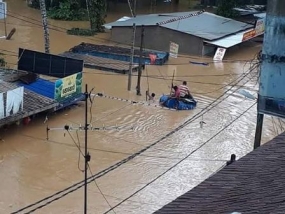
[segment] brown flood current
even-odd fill
[[[153,107],[130,105],[124,102],[102,98],[96,98],[91,110],[93,126],[107,126],[118,125],[135,126],[134,130],[89,131],[89,149],[91,156],[90,166],[94,174],[138,151],[151,144],[197,113],[230,88],[227,84],[236,79],[250,67],[243,62],[234,61],[206,66],[188,64],[189,60],[194,61],[208,61],[212,59],[200,59],[189,57],[169,60],[170,65],[158,66],[147,66],[144,76],[142,83],[143,93],[149,87],[151,92],[155,92],[158,97],[164,93],[168,93],[174,69],[176,69],[175,81],[178,85],[179,80],[186,80],[199,103],[196,110],[176,112]],[[78,151],[69,135],[61,131],[50,131],[50,141],[46,141],[46,125],[43,118],[36,118],[28,126],[12,127],[7,130],[1,130],[0,153],[0,213],[9,213],[61,190],[83,179],[83,173],[78,170]],[[88,205],[89,213],[103,213],[109,209],[108,202],[112,207],[136,191],[162,173],[210,138],[242,113],[255,102],[233,92],[236,87],[227,93],[228,97],[217,106],[204,114],[203,119],[206,124],[200,129],[201,117],[174,134],[125,164],[96,180],[97,184],[107,199],[107,203],[94,183],[88,184]],[[252,150],[256,118],[256,105],[228,128],[194,153],[180,164],[126,202],[115,209],[116,213],[151,213],[200,183],[222,166],[233,152],[240,158]],[[15,26],[17,30],[11,41],[0,40],[0,49],[17,52],[19,47],[43,51],[43,36],[39,11],[26,7],[25,1],[9,0],[8,5],[8,32]],[[117,97],[143,101],[145,97],[137,97],[135,93],[136,77],[134,77],[132,91],[127,92],[127,76],[89,69],[84,69],[84,81],[97,92],[101,92]],[[69,28],[73,26],[88,26],[88,23],[76,22],[66,22],[50,20],[50,24],[61,26],[55,30],[50,30],[51,52],[57,54],[67,50],[83,41],[101,44],[109,38],[109,33],[97,35],[93,38],[88,38],[65,35],[63,28]],[[83,189],[80,189],[57,201],[35,212],[36,213],[83,213]],[[50,127],[62,127],[66,124],[78,125],[84,123],[84,104],[51,116],[48,122]],[[227,53],[226,60],[249,60],[260,50],[261,44],[248,43]],[[263,144],[277,134],[272,127],[271,118],[269,116],[264,123]],[[256,95],[257,88],[256,79],[250,75],[238,84]],[[5,52],[10,68],[16,68],[17,58],[11,52]],[[126,13],[109,13],[107,21],[112,21],[124,15],[129,15],[126,9]],[[79,143],[84,144],[84,134],[79,132]],[[79,163],[79,168],[83,168],[83,158]],[[71,135],[76,140],[76,132]],[[0,27],[2,35],[4,28]]]

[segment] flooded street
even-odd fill
[[[91,157],[90,166],[92,176],[137,152],[137,156],[105,174],[88,185],[88,213],[102,214],[134,193],[150,182],[151,184],[109,213],[127,213],[146,214],[151,213],[197,185],[219,169],[229,160],[231,154],[236,154],[238,159],[252,150],[256,120],[256,102],[237,93],[237,89],[244,89],[257,96],[258,85],[255,71],[248,74],[250,63],[244,63],[256,55],[261,48],[261,44],[247,43],[242,46],[234,49],[227,54],[224,63],[211,63],[212,59],[187,56],[169,60],[168,65],[160,66],[149,65],[143,73],[141,97],[136,96],[135,88],[137,79],[134,74],[131,93],[127,91],[127,75],[123,75],[91,69],[84,68],[84,81],[90,89],[94,87],[94,93],[101,93],[120,98],[145,101],[144,92],[148,89],[156,94],[158,100],[160,95],[169,93],[174,69],[175,73],[174,83],[179,84],[186,79],[194,96],[198,101],[198,107],[192,111],[172,111],[151,106],[130,104],[122,101],[96,97],[89,113],[91,122],[94,127],[111,126],[126,126],[125,130],[90,131],[88,135],[88,147]],[[0,153],[0,213],[10,213],[49,196],[82,180],[85,175],[80,171],[84,166],[84,162],[78,151],[76,143],[84,144],[84,132],[77,132],[51,131],[47,141],[45,117],[38,117],[26,126],[14,126],[6,130],[1,130]],[[0,39],[0,52],[4,53],[10,68],[16,68],[18,47],[44,51],[43,35],[39,11],[26,7],[26,1],[8,0],[8,10],[7,27],[8,33],[14,26],[17,30],[11,41]],[[82,42],[109,44],[109,33],[103,33],[91,38],[66,35],[65,30],[72,27],[88,26],[88,23],[76,22],[67,22],[50,20],[51,27],[50,32],[51,54],[59,54]],[[83,187],[56,201],[34,212],[39,214],[60,213],[83,213]],[[50,128],[67,125],[78,126],[84,123],[84,103],[48,117],[48,124]],[[265,117],[262,143],[266,142],[278,134],[272,124],[272,117]],[[108,15],[107,21],[113,21],[127,14],[115,13]],[[186,157],[188,158],[162,176],[160,175]],[[186,121],[185,125],[168,137],[164,137]],[[208,66],[193,64],[188,62],[209,62]],[[25,213],[43,204],[43,203],[18,213]],[[233,124],[216,136],[216,134],[231,123]],[[205,122],[203,128],[199,127],[201,120]],[[0,27],[1,36],[4,34],[4,27]],[[147,146],[151,146],[145,151],[139,152]],[[218,98],[217,102],[213,103]]]

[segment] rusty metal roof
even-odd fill
[[[284,213],[285,207],[285,146],[285,132],[237,161],[226,167],[193,189],[176,199],[159,210],[154,214],[230,214],[234,213],[249,214],[256,213],[263,214],[273,214]]]

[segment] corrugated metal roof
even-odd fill
[[[215,15],[215,14],[204,12],[197,16],[194,16],[176,21],[159,25],[162,27],[181,32],[196,36],[208,40],[215,40],[226,36],[232,34],[248,29],[253,28],[253,25],[241,22],[231,19]],[[196,14],[200,11],[192,11],[190,12],[169,13],[161,14],[157,14],[141,15],[131,19],[124,21],[110,23],[106,24],[107,26],[118,27],[125,27],[132,26],[134,23],[138,26],[144,25],[145,26],[153,26],[171,19],[174,17],[178,17],[185,16],[191,14]]]
[[[242,43],[244,33],[248,32],[254,29],[254,28],[249,29],[251,30],[246,30],[230,36],[228,36],[224,38],[218,40],[212,41],[204,41],[204,42],[215,45],[216,46],[225,48],[229,48],[241,43]],[[258,36],[253,37],[254,38]]]
[[[139,26],[143,25],[146,26],[153,26],[160,22],[166,21],[174,17],[184,16],[190,14],[196,13],[199,11],[193,11],[189,12],[182,12],[172,13],[156,14],[138,15],[134,18],[129,19],[125,21],[117,21],[103,25],[104,26],[121,27],[125,27],[132,26],[135,22],[136,26]]]
[[[285,185],[284,178],[285,180],[285,132],[269,142],[248,154],[237,161],[227,166],[217,173],[203,182],[193,189],[166,205],[154,214],[227,214],[234,213],[251,214],[255,213],[264,214],[273,214],[284,213],[285,207],[284,193]]]
[[[219,16],[209,13],[205,12],[198,16],[194,16],[190,18],[181,20],[176,22],[172,22],[161,26],[166,28],[193,35],[209,40],[215,40],[226,36],[232,34],[248,29],[253,28],[253,25],[241,22],[231,19]]]
[[[20,86],[24,86],[26,90],[27,89],[43,96],[47,97],[51,99],[54,99],[55,87],[55,83],[44,79],[38,78],[37,80],[32,83],[28,84],[27,84],[21,82],[17,84]]]
[[[254,16],[260,18],[261,19],[266,18],[266,13],[260,13],[258,14],[254,14]]]

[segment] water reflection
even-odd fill
[[[238,87],[231,87],[230,82],[238,79],[251,65],[238,61],[252,58],[260,49],[260,45],[254,45],[250,48],[242,47],[236,51],[230,52],[225,60],[233,60],[218,65],[211,62],[208,66],[190,64],[189,60],[202,61],[212,60],[207,58],[187,57],[170,60],[170,66],[148,66],[142,79],[143,92],[148,88],[159,96],[169,92],[174,70],[174,83],[179,84],[183,80],[187,80],[192,92],[199,102],[198,108],[192,111],[170,111],[155,107],[141,106],[103,98],[96,98],[91,110],[93,126],[106,126],[119,125],[134,126],[134,130],[125,130],[95,131],[89,132],[89,149],[91,156],[90,166],[94,174],[153,143],[202,110],[228,90],[227,94],[221,98],[222,102],[171,136],[159,142],[148,150],[127,163],[98,179],[97,183],[109,202],[113,206],[136,191],[187,155],[191,153],[246,110],[253,102],[234,92]],[[76,132],[70,133],[74,140],[68,134],[61,131],[51,131],[49,135],[50,139],[46,141],[46,126],[44,117],[39,117],[31,122],[28,126],[11,128],[1,132],[1,137],[6,141],[0,141],[0,187],[3,194],[0,195],[0,213],[8,213],[43,198],[76,182],[82,180],[84,174],[79,171],[83,165],[83,157],[78,161],[78,150],[75,143],[83,144],[84,134],[79,131],[77,140]],[[239,158],[252,150],[256,116],[256,107],[254,107],[225,131],[196,151],[186,160],[116,209],[116,213],[150,213],[192,188],[220,168],[233,152]],[[84,82],[95,88],[95,92],[102,92],[116,97],[144,101],[144,96],[139,97],[135,96],[135,76],[132,92],[127,92],[127,76],[88,69],[84,69]],[[44,47],[42,31],[40,27],[16,18],[8,17],[9,30],[15,26],[18,30],[11,41],[0,40],[1,49],[17,52],[19,47],[42,51]],[[62,30],[74,26],[88,26],[87,22],[72,22],[50,21],[50,23],[62,27],[57,30],[51,30],[51,51],[56,54],[65,51],[83,41],[98,43],[106,42],[109,37],[108,33],[97,35],[91,38],[68,36]],[[79,190],[37,211],[36,213],[80,213],[83,209],[83,190]],[[62,112],[60,112],[50,117],[48,123],[50,127],[62,127],[66,124],[78,125],[83,124],[84,104]],[[102,213],[110,207],[94,183],[90,183],[88,187],[90,213]],[[23,1],[10,0],[8,3],[11,13],[23,15],[40,21],[39,11],[26,7]],[[265,122],[263,143],[267,141],[277,134],[272,127],[271,118],[266,118]],[[238,85],[256,92],[256,78],[245,77]],[[7,55],[9,66],[14,67],[17,62],[17,57]],[[108,21],[112,21],[127,13],[121,13],[108,14]],[[202,129],[199,124],[202,119],[205,123]]]

